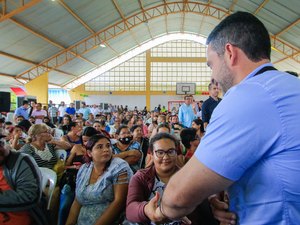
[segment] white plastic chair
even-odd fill
[[[62,130],[58,128],[53,128],[54,130],[54,135],[53,136],[55,140],[60,140],[60,138],[64,135]]]
[[[55,150],[56,155],[58,160],[63,160],[65,162],[67,158],[67,154],[66,150],[62,149],[59,149]]]
[[[40,171],[41,171],[42,179],[42,189],[45,193],[46,192],[46,188],[48,183],[49,183],[48,192],[44,194],[46,194],[48,198],[47,210],[48,209],[49,211],[52,198],[53,193],[56,185],[57,180],[57,176],[55,172],[52,170],[48,168],[44,167],[39,167]]]

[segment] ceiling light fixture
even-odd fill
[[[104,41],[101,40],[99,36],[96,36],[96,45],[101,46],[99,47],[105,48],[106,46],[104,42]],[[97,44],[97,42],[98,42],[98,43]]]
[[[280,53],[280,51],[276,48],[272,46],[271,45],[271,49]]]

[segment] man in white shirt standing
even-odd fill
[[[66,108],[67,108],[64,101],[61,101],[61,103],[58,109],[59,119],[59,125],[62,121],[63,117],[64,116],[66,112]]]
[[[35,124],[42,124],[43,122],[44,117],[47,117],[48,115],[46,111],[42,109],[42,105],[41,103],[37,103],[36,105],[36,109],[33,111],[31,117],[32,115],[35,119]]]
[[[95,118],[97,114],[100,114],[100,110],[98,106],[95,104],[94,104],[92,108],[90,110],[91,112],[94,116]]]
[[[51,123],[55,124],[57,123],[57,119],[58,109],[55,105],[56,104],[51,103],[51,106],[49,103],[48,113],[50,117]]]

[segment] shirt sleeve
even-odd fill
[[[179,109],[178,115],[178,119],[181,124],[183,121],[183,114],[182,105]]]
[[[140,143],[136,141],[134,142],[133,142],[129,148],[129,149],[134,150],[140,150]]]
[[[198,160],[211,169],[222,176],[234,181],[239,179],[245,171],[268,154],[272,154],[271,149],[280,144],[281,131],[282,129],[280,121],[280,117],[275,105],[272,100],[272,97],[264,88],[257,84],[245,84],[240,87],[233,87],[220,103],[213,113],[205,135],[197,149],[195,154]]]
[[[20,111],[18,107],[15,111],[14,115],[17,116],[21,113],[18,111]]]
[[[116,158],[112,160],[114,160],[116,165],[116,168],[113,173],[113,184],[128,184],[130,179],[132,176],[133,175],[129,165],[127,162],[121,159],[117,158]],[[128,175],[126,177],[122,177],[122,175],[126,175],[124,174]]]
[[[145,186],[145,181],[143,181],[143,175],[140,171],[136,171],[138,172],[131,178],[129,185],[127,198],[126,215],[127,219],[132,222],[141,223],[149,223],[150,221],[147,217],[144,212],[144,208],[148,201],[149,195],[148,197],[146,189],[149,187]]]

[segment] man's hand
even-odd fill
[[[160,196],[158,192],[156,192],[156,194],[148,203],[145,207],[144,210],[147,217],[152,221],[156,223],[164,223],[169,221],[170,223],[170,219],[166,217],[163,213],[161,208],[158,206],[158,202],[160,198]],[[187,224],[191,224],[191,221],[186,217],[184,217],[180,219],[175,219],[177,220],[181,220],[182,223]]]
[[[209,198],[209,200],[212,210],[214,217],[221,222],[220,225],[235,225],[236,223],[236,215],[233,213],[228,211],[229,206],[228,201],[224,201],[221,197],[220,195],[214,195]]]
[[[163,215],[158,207],[158,202],[160,198],[160,196],[158,192],[156,192],[155,196],[145,205],[144,210],[144,211],[146,215],[151,221],[155,222],[160,223],[167,220],[164,215]]]
[[[193,101],[192,106],[192,107],[195,111],[196,107],[196,103],[197,102]]]

